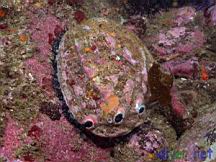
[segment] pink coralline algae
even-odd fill
[[[0,156],[2,157],[6,157],[9,161],[15,160],[15,151],[21,144],[19,137],[23,131],[23,129],[19,127],[17,122],[16,122],[10,118],[8,118],[7,125],[4,133],[3,143],[3,145],[4,146],[0,147]]]
[[[191,7],[183,7],[185,8],[180,8],[177,13],[177,15],[175,19],[175,23],[179,26],[184,25],[194,20],[194,18],[196,14],[195,9]]]
[[[39,138],[43,143],[42,148],[41,148],[44,152],[45,155],[48,160],[53,162],[68,161],[93,161],[98,162],[105,161],[109,162],[110,161],[109,156],[109,152],[107,149],[103,149],[95,146],[92,142],[88,141],[84,141],[80,136],[77,130],[70,125],[64,118],[58,121],[52,121],[48,118],[45,116],[41,116],[36,123],[37,127],[41,130]]]
[[[37,58],[31,58],[27,60],[26,59],[25,64],[26,68],[32,73],[35,78],[37,82],[45,91],[49,96],[53,96],[54,95],[52,87],[52,77],[51,73],[52,73],[51,69],[51,65],[49,64],[48,63],[48,59],[47,62],[42,63],[37,60]]]
[[[45,16],[41,18],[36,17],[31,14],[28,15],[31,17],[31,25],[30,25],[28,30],[30,31],[31,35],[31,40],[35,45],[36,51],[33,57],[25,61],[25,65],[27,69],[31,72],[36,79],[37,83],[42,87],[49,96],[53,96],[54,95],[52,87],[52,66],[50,63],[50,58],[52,54],[51,50],[51,46],[55,38],[62,32],[64,28],[64,24],[60,22],[57,18],[51,15]]]
[[[216,25],[216,4],[212,6],[207,9],[206,10],[204,14],[206,18],[206,22],[209,24],[214,25]]]
[[[184,8],[180,8],[177,13],[177,17],[173,20],[175,22],[171,28],[165,31],[162,30],[157,36],[157,44],[153,44],[153,48],[157,55],[162,56],[170,55],[195,54],[198,49],[202,48],[206,40],[205,41],[204,33],[198,28],[191,29],[187,23],[192,22],[196,15],[195,9],[194,9],[190,7],[186,7]]]
[[[193,58],[186,60],[172,60],[164,63],[163,66],[166,70],[171,72],[174,76],[190,78],[190,79],[194,79],[198,77],[198,70],[199,72],[198,66],[199,62],[198,64],[198,58],[194,57]]]
[[[196,29],[195,30],[194,32],[189,32],[189,36],[184,39],[186,40],[181,43],[176,47],[176,51],[183,54],[189,53],[193,53],[200,48],[203,47],[203,46],[205,42],[204,33]],[[188,39],[190,40],[187,40]]]
[[[203,46],[205,41],[203,32],[202,32],[197,29],[194,30],[196,31],[187,31],[190,30],[185,27],[176,27],[172,28],[166,32],[161,32],[158,36],[158,43],[152,46],[158,55],[162,56],[166,55],[179,54],[193,54],[195,51]]]
[[[64,28],[64,24],[60,22],[57,18],[51,15],[50,15],[40,18],[36,17],[32,17],[32,22],[29,29],[30,30],[32,42],[36,44],[37,49],[39,50],[37,54],[37,55],[41,55],[43,57],[49,56],[53,53],[51,53],[51,48],[52,42]]]
[[[165,46],[171,46],[178,42],[179,40],[177,39],[183,36],[185,36],[186,32],[186,27],[176,27],[174,28],[173,28],[168,31],[166,32],[168,33],[160,33],[159,36],[159,41],[158,43]]]
[[[163,137],[161,132],[157,130],[152,130],[154,131],[150,131],[145,135],[143,140],[145,141],[144,143],[141,139],[140,144],[142,145],[143,143],[143,147],[142,148],[148,152],[152,153],[156,153],[160,148],[161,146],[166,144],[166,142],[164,138]]]
[[[127,145],[128,145],[129,148],[133,149],[138,156],[139,156],[139,160],[140,162],[144,162],[144,158],[146,161],[150,153],[151,154],[155,154],[161,150],[162,149],[168,147],[168,144],[163,135],[163,133],[158,130],[154,129],[150,130],[146,130],[140,131],[132,136]]]
[[[109,148],[105,149],[98,147],[89,140],[82,139],[79,132],[73,127],[63,117],[61,120],[55,121],[50,120],[47,116],[43,115],[39,115],[37,119],[30,124],[25,136],[22,136],[25,134],[25,130],[19,127],[16,122],[9,118],[5,132],[4,139],[3,147],[0,148],[0,157],[7,159],[11,162],[14,161],[25,162],[29,161],[33,162],[37,162],[42,160],[43,157],[43,161],[61,162],[65,161],[69,161],[73,162],[78,161],[111,162],[110,153]],[[22,154],[18,155],[19,159],[17,159],[16,153],[19,149],[32,144],[33,143],[40,145],[39,152],[40,156],[35,156],[33,150],[28,150]]]
[[[50,73],[50,65],[45,62],[45,63],[38,62],[40,61],[34,58],[31,58],[29,59],[25,62],[25,64],[28,70],[32,71],[37,80],[38,83],[40,83],[38,84],[42,86],[44,81],[43,78],[47,77]]]

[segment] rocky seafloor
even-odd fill
[[[0,0],[0,162],[42,162],[46,161],[57,162],[138,162],[152,161],[198,162],[199,161],[212,162],[216,161],[216,119],[215,115],[216,105],[216,1],[207,1],[188,3],[175,2],[169,3],[168,7],[164,7],[165,3],[160,3],[155,10],[155,5],[140,7],[141,4],[145,4],[150,1],[141,0],[134,4],[129,1],[96,0],[92,1],[82,0],[67,0],[63,1],[53,0],[42,1],[38,0],[16,0],[12,1]],[[62,112],[62,104],[56,94],[53,84],[53,76],[54,72],[52,64],[53,55],[52,48],[53,43],[62,31],[66,30],[69,23],[75,25],[93,17],[104,17],[116,21],[137,34],[161,66],[161,68],[155,67],[150,73],[152,77],[158,79],[161,84],[150,82],[156,88],[152,93],[156,93],[158,103],[152,110],[146,122],[126,136],[115,139],[102,139],[86,134],[68,122]],[[169,77],[157,75],[164,69],[169,70],[174,79],[172,83]]]

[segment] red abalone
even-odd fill
[[[147,73],[153,62],[152,57],[137,36],[123,28],[123,27],[110,20],[99,18],[93,18],[75,27],[71,25],[64,35],[60,43],[59,50],[57,57],[57,76],[64,99],[70,111],[78,122],[84,125],[88,130],[97,135],[105,137],[113,137],[123,135],[128,133],[136,127],[143,123],[147,115],[146,107],[150,94],[148,84],[148,78]]]

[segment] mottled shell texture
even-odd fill
[[[88,130],[97,135],[105,137],[114,137],[126,134],[144,122],[147,116],[146,107],[150,93],[149,93],[147,72],[153,61],[151,56],[137,36],[123,28],[122,26],[110,20],[99,18],[93,18],[75,27],[71,26],[67,32],[64,35],[60,44],[59,53],[57,57],[58,71],[58,78],[63,95],[67,105],[77,121],[85,126]]]

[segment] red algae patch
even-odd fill
[[[75,11],[74,15],[74,19],[78,22],[76,23],[80,23],[87,18],[86,17],[86,16],[84,12],[79,10],[77,11]]]

